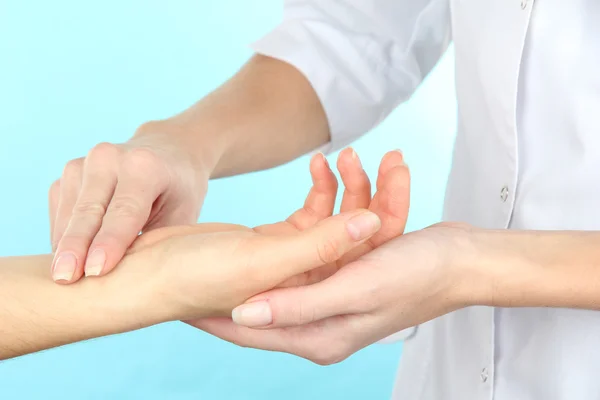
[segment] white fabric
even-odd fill
[[[290,62],[307,76],[322,101],[330,123],[332,138],[327,150],[338,149],[378,124],[400,103],[409,98],[446,49],[450,40],[454,40],[459,121],[452,171],[449,178],[444,213],[445,220],[464,221],[484,228],[600,230],[600,4],[599,0],[473,0],[287,0],[282,24],[254,45],[255,51]],[[600,312],[558,309],[500,309],[472,307],[449,314],[402,334],[406,339],[393,397],[397,399],[571,400],[600,398]]]

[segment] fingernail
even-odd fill
[[[99,276],[103,269],[106,261],[106,252],[102,249],[96,249],[91,252],[86,261],[85,270],[85,277],[94,276]]]
[[[347,221],[346,226],[347,230],[350,235],[355,241],[359,241],[369,237],[379,230],[381,223],[379,217],[375,214],[371,212],[364,212],[359,215],[354,217]]]
[[[402,151],[398,149],[394,150],[394,152],[398,153],[402,158],[402,165],[406,165],[406,163],[404,159],[404,156]]]
[[[317,153],[322,157],[323,160],[327,167],[330,167],[329,163],[326,157],[325,156],[322,152]]]
[[[232,311],[232,319],[236,324],[248,327],[258,327],[270,325],[272,322],[272,313],[270,305],[267,301],[258,301],[239,306]]]
[[[358,164],[362,169],[362,164],[356,152],[352,147],[351,150],[351,158],[357,162],[358,162]]]
[[[74,275],[76,268],[77,264],[77,260],[74,254],[70,253],[61,253],[56,259],[53,269],[52,273],[54,281],[71,281]]]

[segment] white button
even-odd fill
[[[509,190],[507,186],[503,186],[500,192],[500,197],[502,201],[502,202],[506,202],[506,201],[508,197]]]
[[[526,9],[528,4],[528,0],[521,0],[521,7],[524,11]]]
[[[488,379],[488,372],[486,368],[483,368],[480,375],[482,382],[485,383]]]

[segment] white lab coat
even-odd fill
[[[330,124],[332,139],[325,150],[338,149],[377,125],[399,104],[410,97],[453,40],[455,49],[458,114],[458,131],[444,209],[444,220],[464,221],[483,228],[600,230],[600,0],[473,0],[286,0],[284,22],[254,45],[257,52],[279,58],[297,67],[311,82],[323,104]],[[401,333],[406,340],[394,393],[394,399],[461,400],[600,399],[600,312],[558,309],[496,309],[488,307],[469,307]]]

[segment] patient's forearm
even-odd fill
[[[159,322],[148,318],[148,291],[143,279],[138,285],[128,285],[129,279],[87,279],[71,286],[57,285],[53,283],[49,271],[52,259],[50,255],[0,258],[0,359],[5,359],[69,343],[106,335],[133,330]]]

